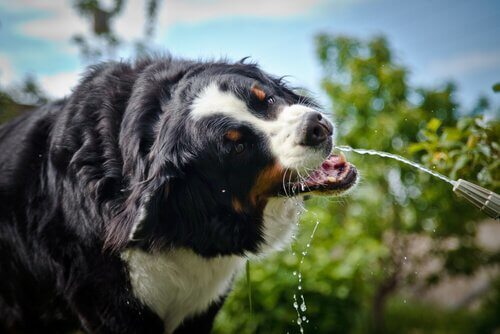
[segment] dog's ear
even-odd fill
[[[123,204],[120,211],[111,219],[105,227],[105,238],[104,249],[111,251],[118,251],[122,249],[130,242],[134,240],[134,235],[140,231],[142,226],[154,224],[158,220],[159,210],[165,207],[165,203],[169,192],[169,184],[174,176],[170,168],[161,168],[163,169],[151,173],[147,180],[139,182],[132,186],[129,195]]]

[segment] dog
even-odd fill
[[[216,316],[231,288],[233,281],[248,257],[264,255],[289,243],[296,227],[303,198],[310,194],[327,195],[338,194],[351,188],[357,181],[356,168],[339,155],[331,155],[334,128],[314,101],[293,91],[283,80],[265,73],[254,62],[192,61],[167,57],[151,57],[133,62],[107,62],[91,67],[68,97],[23,114],[0,128],[0,333],[67,333],[79,330],[90,333],[209,333]]]

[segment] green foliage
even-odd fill
[[[21,84],[13,87],[7,90],[0,89],[0,124],[7,121],[36,106],[47,102],[48,99],[36,80],[33,76],[29,75],[24,78]]]
[[[405,303],[401,301],[401,298],[397,297],[388,302],[386,333],[415,333],[438,334],[459,334],[482,333],[489,333],[475,330],[479,323],[477,323],[477,316],[472,312],[465,310],[444,310],[429,304],[424,304],[414,301]]]
[[[470,332],[481,333],[497,333],[500,328],[500,317],[498,316],[500,313],[500,278],[496,277],[498,278],[493,282],[493,287],[490,291],[482,305],[477,313],[477,317],[473,323],[474,325],[474,330]]]
[[[500,187],[500,146],[499,142],[500,132],[500,122],[486,122],[481,115],[476,117],[465,117],[459,120],[452,126],[442,126],[442,122],[435,118],[431,119],[421,131],[422,142],[411,144],[408,152],[421,154],[423,162],[428,165],[435,166],[441,171],[447,174],[453,179],[472,177],[481,184],[497,192]]]
[[[404,332],[414,329],[432,332],[451,332],[443,321],[455,321],[459,316],[441,312],[444,320],[429,315],[428,322],[418,325],[418,313],[425,314],[426,307],[408,305],[404,308],[389,307],[389,319],[385,319],[385,304],[402,286],[417,279],[434,284],[445,275],[474,273],[480,265],[498,262],[498,254],[490,254],[479,248],[475,241],[476,221],[485,218],[470,205],[455,197],[449,184],[390,160],[369,156],[351,155],[347,158],[358,167],[362,177],[360,185],[349,197],[337,199],[312,199],[307,206],[309,210],[303,219],[301,235],[292,248],[268,260],[252,264],[253,315],[249,315],[246,286],[240,282],[224,308],[216,327],[216,333],[298,333],[297,315],[293,306],[293,295],[305,297],[309,322],[302,323],[306,332],[323,333],[338,333],[380,331]],[[408,70],[393,61],[394,57],[385,39],[380,37],[365,41],[343,36],[319,35],[317,39],[317,54],[324,73],[322,84],[331,101],[340,144],[391,152],[422,162],[430,168],[456,178],[460,177],[497,190],[499,174],[498,121],[485,122],[481,114],[490,107],[482,98],[469,117],[458,118],[463,112],[454,97],[456,88],[451,82],[440,88],[413,88],[408,85]],[[405,271],[409,244],[417,235],[431,239],[431,248],[424,257],[434,256],[443,260],[443,270],[425,276]],[[321,222],[307,257],[301,265],[299,256],[305,248],[316,219]],[[301,271],[303,279],[302,290],[298,291],[298,279],[292,273]],[[455,240],[454,247],[443,247],[445,240]],[[408,320],[408,325],[397,321],[397,316]]]

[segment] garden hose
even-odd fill
[[[458,179],[460,180],[454,182],[453,191],[458,195],[466,199],[490,217],[494,219],[499,219],[500,213],[500,196],[494,192],[462,179]]]

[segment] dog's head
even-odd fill
[[[288,238],[296,220],[297,204],[304,194],[313,193],[321,195],[338,194],[350,188],[357,180],[356,169],[341,156],[331,154],[334,128],[312,100],[294,92],[281,81],[261,71],[256,65],[240,63],[232,64],[222,63],[184,64],[176,71],[150,68],[136,84],[123,123],[120,141],[125,159],[125,170],[129,177],[130,191],[122,212],[116,216],[108,231],[108,244],[134,244],[146,247],[188,247],[202,255],[257,253]]]

